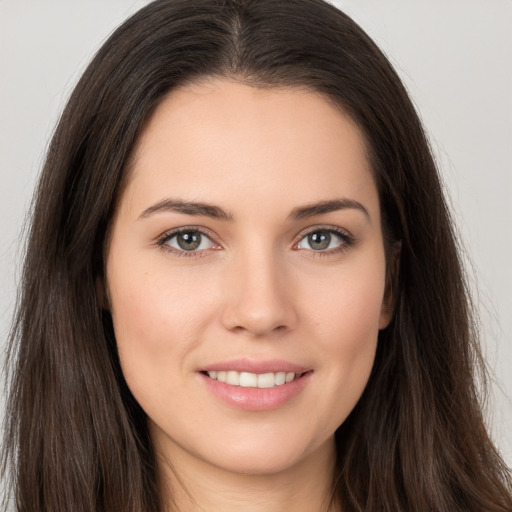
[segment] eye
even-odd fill
[[[206,234],[197,229],[183,229],[183,230],[172,232],[165,235],[158,243],[160,245],[174,252],[183,253],[192,253],[210,249],[213,249],[219,247]]]
[[[351,236],[333,229],[317,229],[310,232],[303,236],[296,246],[296,249],[304,249],[318,252],[325,251],[331,251],[335,252],[338,249],[344,248],[352,244]]]

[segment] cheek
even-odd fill
[[[385,284],[385,265],[380,257],[373,265],[348,266],[336,273],[332,273],[329,280],[313,280],[307,284],[311,292],[307,294],[308,299],[304,306],[315,319],[314,325],[320,334],[319,339],[331,345],[333,349],[345,347],[349,350],[358,351],[367,342],[375,341],[377,336],[382,313]]]
[[[331,373],[331,377],[336,383],[335,387],[342,387],[345,394],[353,389],[356,394],[362,392],[372,368],[377,344],[380,305],[371,294],[361,294],[357,300],[342,298],[338,303],[338,309],[331,305],[327,313],[331,319],[325,321],[325,326],[321,331],[320,340],[324,340],[324,349],[328,353]]]
[[[325,373],[327,381],[326,389],[333,390],[329,397],[332,402],[326,402],[325,407],[335,412],[337,426],[343,422],[359,399],[369,378],[373,365],[377,343],[384,291],[385,275],[384,265],[366,266],[365,272],[341,272],[330,282],[329,293],[317,291],[314,295],[318,299],[309,301],[308,308],[315,321],[310,324],[316,330],[314,335],[318,346],[318,364]]]
[[[207,298],[199,290],[197,277],[186,272],[180,272],[166,266],[165,259],[159,255],[148,257],[145,253],[141,256],[133,255],[125,257],[114,252],[111,256],[112,265],[108,277],[109,293],[112,305],[112,312],[117,332],[123,335],[119,341],[130,340],[152,340],[156,343],[159,339],[164,346],[166,339],[178,330],[199,328],[200,320],[198,316],[204,309],[204,302]]]
[[[178,376],[180,367],[187,355],[200,341],[199,333],[205,321],[205,303],[206,297],[194,292],[196,285],[185,280],[186,273],[170,273],[153,261],[138,261],[136,257],[129,260],[112,254],[112,261],[116,262],[108,275],[109,291],[112,307],[112,316],[120,360],[125,378],[134,395],[139,382],[156,383],[157,379],[163,375],[168,380],[174,375]]]

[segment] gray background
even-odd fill
[[[335,3],[355,19],[376,41],[391,59],[412,95],[426,126],[445,181],[462,241],[467,253],[467,262],[483,326],[482,335],[486,356],[494,375],[488,414],[491,432],[508,464],[512,465],[512,87],[512,2],[507,0],[341,0]],[[21,234],[25,215],[48,141],[66,99],[84,67],[109,33],[130,14],[148,2],[128,0],[0,0],[0,361],[16,296],[16,284],[20,274]]]

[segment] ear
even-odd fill
[[[398,280],[399,275],[400,259],[402,243],[400,241],[394,243],[391,249],[388,253],[388,257],[386,273],[386,282],[385,289],[379,321],[379,330],[385,329],[390,323],[395,312],[397,298]]]
[[[111,307],[110,300],[108,292],[108,289],[102,276],[98,276],[96,279],[96,291],[98,302],[100,306],[103,310],[110,311]]]

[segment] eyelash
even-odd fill
[[[342,253],[348,250],[354,245],[356,241],[354,237],[346,231],[341,229],[330,226],[316,226],[315,228],[305,230],[298,236],[298,240],[294,243],[293,248],[296,248],[303,239],[317,232],[323,232],[333,234],[338,237],[341,241],[340,245],[334,248],[325,250],[303,249],[310,253],[313,257],[325,257]],[[180,257],[200,257],[205,256],[208,249],[195,250],[189,251],[176,249],[168,245],[169,241],[182,233],[197,233],[209,239],[213,245],[219,245],[213,241],[211,233],[199,227],[191,226],[187,226],[164,233],[157,239],[156,244],[164,250]]]

